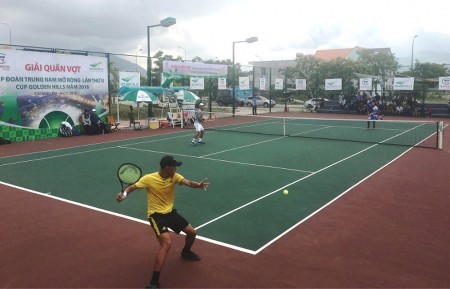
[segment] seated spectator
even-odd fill
[[[399,105],[397,105],[396,109],[396,113],[399,115],[403,114],[403,106]]]
[[[93,130],[91,124],[90,114],[89,114],[87,109],[85,109],[83,114],[82,115],[82,125],[84,129],[84,132],[88,135],[89,135],[93,134]]]
[[[111,131],[106,123],[102,121],[96,113],[96,109],[92,109],[92,112],[90,116],[91,124],[91,130],[92,134],[102,134],[111,132]]]

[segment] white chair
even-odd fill
[[[179,126],[181,126],[181,120],[178,119],[173,116],[175,115],[171,112],[167,112],[167,119],[172,127]]]

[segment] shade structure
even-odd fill
[[[200,97],[199,97],[194,93],[190,91],[184,90],[174,93],[177,97],[177,101],[178,100],[185,102],[190,102],[195,103],[199,101],[200,101]]]
[[[143,90],[136,90],[132,91],[129,91],[124,94],[120,97],[119,98],[120,101],[133,101],[138,103],[141,102],[145,102],[154,104],[158,104],[159,102],[159,98],[155,95],[149,92],[147,92]]]

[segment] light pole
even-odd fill
[[[186,61],[186,51],[183,47],[179,46],[176,47],[179,48],[183,50],[184,52],[184,61]]]
[[[11,40],[11,28],[9,24],[5,22],[0,22],[0,23],[8,26],[9,30],[9,41],[10,47],[12,43]]]
[[[137,55],[141,50],[142,52],[142,48],[140,49],[136,52],[135,68],[135,72],[137,72]]]
[[[168,17],[160,21],[160,24],[155,25],[147,26],[147,40],[148,44],[147,63],[147,75],[148,85],[151,86],[152,84],[152,78],[151,69],[152,63],[150,55],[150,28],[155,27],[161,26],[164,27],[168,27],[173,25],[176,24],[176,19],[171,17]]]
[[[415,40],[418,36],[419,35],[415,35],[413,38],[412,45],[412,49],[411,64],[411,71],[413,71],[413,62],[414,56],[413,58],[414,52],[414,44]]]
[[[233,98],[232,105],[232,113],[234,117],[235,111],[235,77],[235,43],[241,43],[245,42],[248,43],[252,43],[258,41],[258,38],[256,37],[252,37],[250,38],[245,39],[247,40],[239,41],[234,41],[232,47],[232,65],[233,63],[232,72],[232,94]]]

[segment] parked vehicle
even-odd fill
[[[321,101],[325,103],[325,102],[329,101],[329,99],[323,98],[313,98],[311,99],[310,99],[304,102],[304,106],[307,107],[308,105],[315,106],[319,105],[321,102]]]
[[[253,106],[253,97],[256,97],[257,105],[257,106],[272,107],[276,105],[276,103],[274,100],[270,100],[262,96],[258,95],[254,96],[249,96],[245,101],[245,105],[249,106],[249,107]]]
[[[223,106],[232,105],[233,101],[233,96],[228,93],[224,93],[217,96],[216,100],[218,105],[221,106]],[[235,98],[235,106],[244,106],[244,100],[241,98],[237,96]]]

